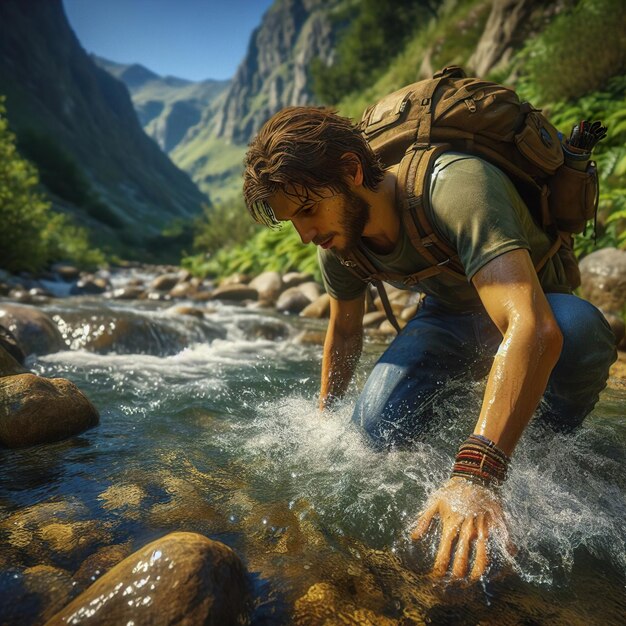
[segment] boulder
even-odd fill
[[[282,340],[288,337],[290,332],[290,328],[287,324],[280,320],[254,317],[253,318],[237,320],[237,328],[242,330],[247,340],[260,339],[275,341]]]
[[[313,276],[310,274],[302,272],[288,272],[282,277],[284,288],[286,289],[298,286],[304,283],[308,282],[313,281]]]
[[[179,305],[176,305],[169,308],[165,311],[168,315],[182,315],[191,316],[200,319],[204,319],[204,311],[196,307]]]
[[[363,320],[363,326],[366,328],[373,327],[377,327],[382,321],[386,319],[386,314],[382,311],[373,311],[364,315]]]
[[[320,319],[322,318],[329,317],[330,311],[330,294],[324,293],[308,305],[300,312],[300,316],[310,318]]]
[[[65,349],[66,345],[60,331],[50,316],[34,307],[22,305],[6,304],[0,304],[0,324],[6,328],[14,335],[26,355],[33,354],[44,355]]]
[[[79,278],[80,272],[78,268],[69,264],[61,263],[56,263],[52,265],[51,270],[52,273],[58,275],[63,281],[70,282],[77,280]]]
[[[294,314],[298,314],[314,300],[302,292],[299,287],[292,287],[284,291],[280,296],[276,304],[276,309],[281,312]]]
[[[108,298],[116,300],[134,300],[142,298],[144,295],[144,288],[141,286],[134,286],[128,285],[125,287],[118,288],[106,293],[105,296]]]
[[[616,338],[616,344],[620,349],[624,349],[626,346],[625,338],[626,326],[624,322],[621,317],[615,314],[611,313],[603,313],[605,318],[609,324]]]
[[[179,283],[180,279],[179,274],[175,273],[167,273],[169,274],[164,274],[157,277],[150,283],[150,288],[157,291],[169,291],[175,287]]]
[[[112,288],[109,280],[101,276],[87,275],[83,275],[72,288],[69,295],[95,295],[103,293]]]
[[[580,263],[581,279],[581,295],[603,311],[620,315],[626,308],[626,250],[620,250],[613,248],[605,248],[594,252],[583,258]]]
[[[301,345],[312,345],[323,346],[326,338],[326,331],[306,330],[301,332],[294,338],[294,342]]]
[[[190,298],[197,289],[193,282],[189,281],[184,281],[176,284],[169,292],[169,296],[174,299],[183,298]]]
[[[246,300],[258,300],[258,291],[243,284],[228,284],[230,285],[220,286],[212,292],[211,299],[239,302]]]
[[[250,287],[257,290],[260,300],[275,302],[283,289],[283,282],[279,272],[267,271],[254,278],[249,284]]]
[[[304,294],[313,302],[322,295],[322,288],[319,284],[314,281],[308,281],[298,286],[298,289]]]
[[[12,448],[22,447],[55,441],[75,435],[98,424],[99,418],[97,410],[72,382],[62,378],[48,379],[25,373],[0,378],[0,444]]]
[[[13,572],[9,586],[3,579],[4,587],[0,592],[0,612],[3,626],[20,626],[26,624],[42,624],[70,601],[75,591],[69,573],[65,570],[47,565],[36,565],[25,569],[22,573]]]
[[[63,626],[68,623],[88,622],[91,626],[132,623],[136,626],[187,624],[201,624],[211,626],[226,626],[246,623],[251,606],[249,585],[244,567],[239,558],[229,547],[195,533],[175,532],[154,541],[125,559],[104,575],[47,622],[45,626]]]
[[[127,543],[107,546],[104,546],[86,558],[73,576],[74,581],[81,589],[85,589],[106,572],[115,566],[131,554],[130,544]]]
[[[251,278],[249,275],[241,273],[236,273],[221,280],[219,286],[223,287],[235,285],[246,285],[250,282]]]

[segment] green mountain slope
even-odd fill
[[[91,55],[95,62],[102,68],[123,82],[129,90],[133,103],[141,124],[148,135],[153,138],[162,149],[169,154],[184,138],[187,131],[201,121],[202,114],[211,104],[228,86],[231,81],[223,80],[207,80],[196,82],[170,76],[162,77],[139,64],[123,65]]]
[[[179,170],[144,132],[139,124],[127,91],[123,84],[95,65],[79,44],[66,19],[60,0],[3,0],[0,4],[0,94],[6,94],[7,115],[23,153],[37,165],[56,206],[72,214],[78,222],[89,227],[94,234],[96,242],[125,255],[152,252],[154,258],[163,257],[162,232],[178,221],[188,221],[199,213],[208,199],[195,186],[186,174]]]

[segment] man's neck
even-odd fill
[[[396,207],[396,176],[397,166],[386,170],[383,180],[375,191],[363,190],[366,199],[371,206],[370,217],[365,227],[362,239],[364,245],[375,252],[386,254],[394,249],[399,237],[400,227],[400,219]]]

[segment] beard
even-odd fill
[[[344,254],[348,253],[357,247],[361,240],[366,225],[369,219],[371,206],[368,202],[351,191],[347,190],[344,195],[343,204],[342,209],[343,213],[340,220],[344,233],[345,242],[341,248],[337,247],[337,251]]]

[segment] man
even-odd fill
[[[473,433],[460,447],[451,477],[430,499],[413,532],[413,539],[422,539],[435,516],[441,519],[442,531],[433,573],[478,579],[488,567],[488,538],[505,529],[498,488],[505,478],[509,459],[532,415],[552,427],[567,431],[579,425],[592,409],[607,381],[609,365],[616,359],[614,336],[597,308],[571,294],[559,256],[552,256],[537,273],[535,266],[552,245],[545,232],[537,226],[510,180],[499,169],[476,157],[450,152],[438,157],[427,185],[426,212],[437,233],[457,252],[468,280],[462,282],[443,273],[422,280],[418,286],[426,295],[423,306],[391,344],[375,366],[357,402],[353,419],[377,446],[409,443],[429,426],[436,426],[435,410],[447,383],[489,373],[483,400]],[[316,243],[323,279],[331,298],[330,317],[323,355],[320,406],[323,410],[345,392],[360,357],[366,285],[344,263],[352,250],[359,249],[376,268],[406,276],[430,266],[411,244],[397,209],[397,166],[384,170],[358,129],[350,121],[327,110],[309,107],[289,107],[272,116],[248,147],[243,192],[249,209],[256,220],[269,225],[290,220],[305,244]]]

